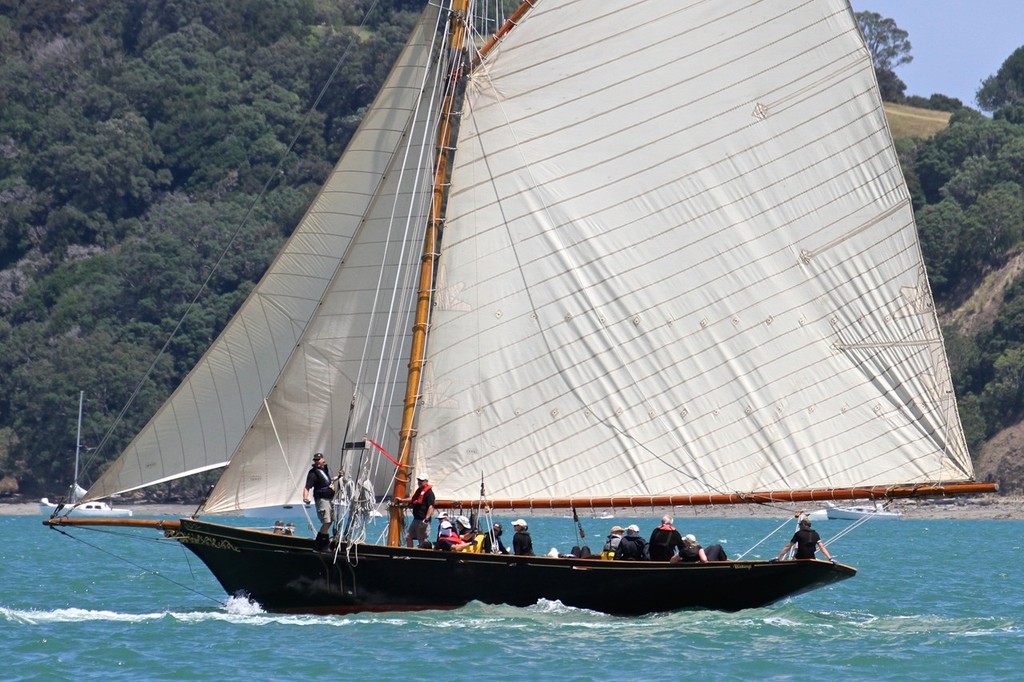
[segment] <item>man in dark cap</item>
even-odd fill
[[[490,531],[484,535],[481,545],[481,553],[509,554],[509,550],[504,545],[501,539],[503,529],[501,523],[494,523]]]
[[[303,493],[303,500],[305,504],[311,504],[310,495],[315,500],[317,516],[321,522],[321,526],[314,542],[314,550],[323,551],[329,547],[330,532],[333,522],[333,499],[335,494],[334,483],[338,480],[337,476],[332,478],[323,454],[319,452],[313,455],[312,467],[308,473]]]

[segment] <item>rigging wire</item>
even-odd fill
[[[226,601],[220,600],[162,574],[158,571],[151,570],[127,558],[112,552],[100,546],[90,542],[70,533],[66,529],[51,525],[52,529],[75,541],[79,542],[145,573],[162,579],[182,589],[214,602],[222,606],[226,606]],[[114,532],[104,529],[81,526],[84,530],[131,538],[136,540],[164,544],[163,540],[155,540],[143,538],[133,534]],[[191,573],[191,564],[189,563],[189,568]],[[182,544],[175,541],[180,547]]]
[[[430,70],[425,70],[420,86],[420,95],[411,114],[410,130],[415,131],[418,125],[423,125],[423,136],[418,147],[411,195],[421,200],[418,210],[411,205],[404,218],[402,230],[398,229],[400,219],[398,207],[413,151],[417,149],[415,137],[410,134],[406,139],[397,179],[398,190],[393,200],[379,266],[368,328],[372,331],[378,317],[383,316],[384,324],[373,381],[368,387],[365,434],[387,434],[389,406],[394,405],[395,393],[400,386],[399,375],[403,362],[405,334],[391,330],[411,328],[410,320],[414,306],[414,296],[399,296],[400,292],[416,291],[413,285],[416,280],[415,255],[409,247],[414,228],[413,220],[422,214],[429,194],[419,189],[423,184],[424,164],[431,126],[436,114],[432,109],[436,102],[437,78],[434,82],[425,110],[423,93],[428,90]],[[364,449],[355,468],[358,481],[377,480],[383,463],[379,457],[368,460]],[[370,372],[368,367],[372,340],[377,334],[367,333],[353,385],[362,386]],[[398,256],[394,268],[394,280],[386,311],[379,310],[385,289],[389,253]],[[355,414],[359,391],[355,391],[352,396],[345,440]],[[434,32],[429,50],[432,54],[437,48],[438,34]],[[398,472],[392,472],[387,489],[393,485]],[[397,254],[389,247],[398,244]]]

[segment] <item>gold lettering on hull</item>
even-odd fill
[[[165,532],[166,537],[173,539],[184,544],[200,545],[217,549],[237,552],[242,551],[227,539],[194,534],[177,530],[169,530]]]

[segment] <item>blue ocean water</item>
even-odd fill
[[[0,517],[0,642],[3,680],[190,680],[251,678],[257,680],[404,678],[440,680],[548,680],[663,680],[702,676],[731,680],[802,680],[824,676],[840,680],[1024,679],[1024,576],[1018,556],[1024,542],[1024,521],[873,520],[828,546],[839,560],[860,569],[855,578],[769,607],[733,613],[694,611],[634,618],[613,617],[545,602],[525,609],[474,604],[455,611],[334,616],[271,615],[242,600],[228,599],[202,564],[174,542],[162,540],[154,531],[74,531],[73,539],[42,526],[40,517]],[[676,519],[682,533],[695,533],[703,545],[722,541],[732,557],[744,552],[782,524],[786,527],[747,556],[766,558],[776,554],[793,530],[783,515],[776,519]],[[538,551],[577,544],[571,519],[531,519],[531,532]],[[646,535],[655,525],[651,519],[622,518],[611,520],[582,519],[589,545],[598,548],[612,523],[638,522]],[[848,524],[826,520],[815,525],[827,542]]]

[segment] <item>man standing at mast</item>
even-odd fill
[[[422,477],[417,477],[418,487],[410,498],[399,499],[398,503],[407,504],[412,508],[413,519],[406,534],[406,547],[412,547],[415,540],[420,548],[423,548],[429,533],[429,526],[434,511],[435,495],[425,475],[421,474]]]

